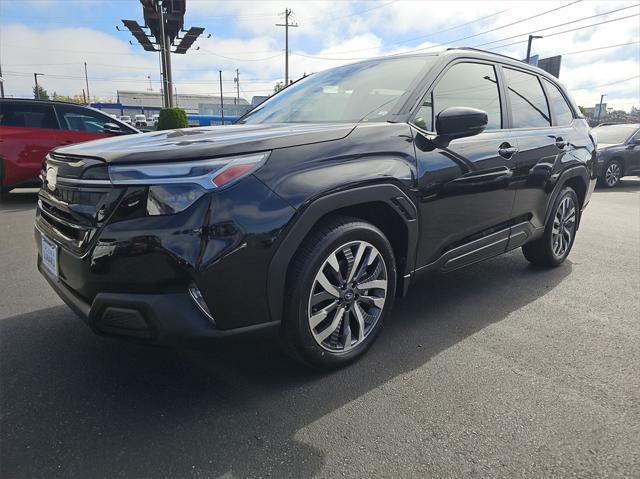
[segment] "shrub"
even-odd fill
[[[185,110],[180,108],[161,108],[159,115],[157,130],[164,130],[188,127],[188,122]]]

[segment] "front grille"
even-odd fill
[[[80,189],[76,187],[71,187],[64,185],[57,185],[56,189],[49,194],[64,203],[93,206],[98,205],[103,198],[105,194],[104,188],[98,189]]]
[[[108,181],[102,178],[95,180],[95,172],[106,170],[106,164],[95,159],[68,158],[57,155],[49,155],[46,160],[43,175],[44,180],[39,195],[38,222],[46,234],[55,238],[65,247],[77,253],[83,252],[117,200],[118,195]],[[88,170],[93,170],[94,174],[88,175],[92,179],[85,179]],[[48,177],[47,173],[51,168],[55,171]]]

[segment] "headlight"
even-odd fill
[[[204,160],[154,164],[124,165],[109,165],[109,175],[111,183],[115,185],[149,185],[147,200],[147,213],[151,215],[161,215],[178,213],[186,209],[201,197],[208,191],[217,189],[227,186],[248,175],[259,168],[269,156],[269,152],[264,152],[248,155]]]
[[[174,185],[153,185],[149,187],[147,197],[147,213],[150,215],[162,215],[178,213],[186,209],[206,193],[204,189],[198,185],[178,184]]]
[[[111,182],[115,185],[125,185],[196,184],[207,190],[211,190],[223,187],[251,173],[261,166],[268,156],[270,152],[264,152],[248,155],[204,160],[154,164],[124,165],[109,165],[109,175]]]

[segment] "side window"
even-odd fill
[[[449,107],[459,106],[475,108],[485,111],[488,115],[488,121],[487,130],[498,129],[502,128],[501,107],[497,79],[494,67],[490,65],[477,63],[459,63],[452,66],[438,82],[432,93],[425,98],[418,112],[414,121],[416,125],[429,131],[434,131],[435,125],[434,121],[437,114]]]
[[[513,128],[526,128],[551,126],[550,115],[548,105],[540,82],[536,76],[507,68],[503,68],[507,82],[508,96],[510,101],[512,113]]]
[[[56,108],[62,127],[67,130],[86,132],[101,133],[104,131],[104,124],[109,122],[108,118],[100,114],[93,111],[66,105],[57,105]]]
[[[58,125],[52,105],[47,104],[37,104],[25,102],[7,103],[4,102],[0,104],[0,126],[11,127],[34,128],[57,129]]]
[[[555,85],[545,79],[544,81],[549,97],[549,102],[551,105],[555,115],[555,119],[558,125],[567,125],[571,123],[573,119],[573,114],[563,95]]]

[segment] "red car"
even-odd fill
[[[13,188],[40,186],[38,176],[42,166],[43,159],[50,150],[58,146],[81,142],[116,135],[138,133],[136,129],[95,109],[70,103],[51,101],[23,99],[0,99],[0,193],[5,193]]]

